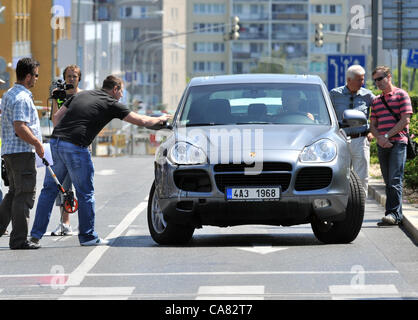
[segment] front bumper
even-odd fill
[[[323,165],[301,165],[297,163],[291,163],[290,170],[274,171],[263,171],[256,181],[264,181],[269,179],[271,174],[277,174],[283,184],[281,198],[277,201],[266,201],[238,202],[227,201],[222,188],[230,182],[219,182],[231,180],[219,179],[221,175],[228,176],[241,174],[235,171],[221,172],[215,170],[214,165],[176,166],[166,161],[155,165],[156,190],[161,208],[167,221],[180,224],[188,224],[197,227],[204,225],[227,226],[250,224],[282,225],[287,226],[306,223],[311,221],[313,216],[325,221],[344,221],[349,191],[349,163],[337,163],[337,161]],[[332,172],[328,184],[318,189],[303,190],[300,186],[300,174],[305,167],[315,172],[317,168],[325,168]],[[206,173],[207,181],[197,183],[198,187],[191,191],[189,187],[179,187],[179,182],[175,180],[174,175],[180,171]],[[325,205],[317,206],[320,199],[327,200]],[[288,175],[288,181],[281,179],[281,175]],[[315,177],[305,179],[315,184]],[[271,181],[265,185],[272,185]]]

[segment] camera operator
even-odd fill
[[[57,87],[63,87],[62,89],[58,88],[54,89],[52,93],[52,112],[51,110],[53,124],[54,123],[55,125],[54,116],[63,103],[74,95],[83,90],[78,87],[81,77],[81,72],[80,68],[76,65],[69,65],[64,69],[63,74],[63,78],[65,83],[59,82]],[[65,92],[65,96],[63,96],[63,89]],[[62,92],[56,92],[60,90]]]
[[[63,74],[64,82],[58,82],[57,87],[52,93],[52,105],[51,118],[55,128],[56,122],[55,115],[59,108],[69,99],[74,95],[83,90],[78,87],[81,77],[81,69],[76,65],[69,65],[64,69]],[[59,194],[56,199],[56,206],[60,206],[61,216],[61,220],[57,227],[51,233],[52,236],[69,236],[73,234],[72,228],[70,222],[69,213],[67,213],[61,205],[61,197]],[[62,185],[65,190],[72,188],[72,182],[68,174],[67,174],[62,182]]]

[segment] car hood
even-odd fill
[[[257,150],[261,149],[266,150],[301,150],[306,146],[331,135],[336,129],[330,126],[314,125],[310,126],[302,125],[236,125],[192,127],[177,130],[177,141],[186,141],[207,151],[209,146],[210,149],[225,150]]]

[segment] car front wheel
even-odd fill
[[[312,220],[311,225],[315,236],[321,241],[328,244],[335,243],[349,243],[354,241],[360,231],[363,221],[365,206],[365,194],[360,180],[355,172],[351,171],[350,176],[350,185],[349,196],[346,211],[346,217],[343,221],[331,222],[322,221],[315,217]]]
[[[171,222],[167,222],[164,217],[163,213],[159,205],[157,193],[155,189],[155,181],[151,188],[149,196],[148,205],[148,210],[147,215],[148,225],[151,236],[155,242],[162,245],[185,244],[189,242],[193,235],[194,231],[194,227],[183,225],[175,224]]]

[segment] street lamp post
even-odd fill
[[[173,49],[185,49],[185,46],[178,43],[169,43],[167,44],[163,44],[160,46],[151,51],[151,58],[150,71],[151,77],[153,77],[154,71],[154,67],[156,55],[155,53],[159,50],[166,46],[169,47]],[[155,83],[154,83],[151,81],[150,87],[151,85],[150,93],[151,101],[153,101],[154,89]]]

